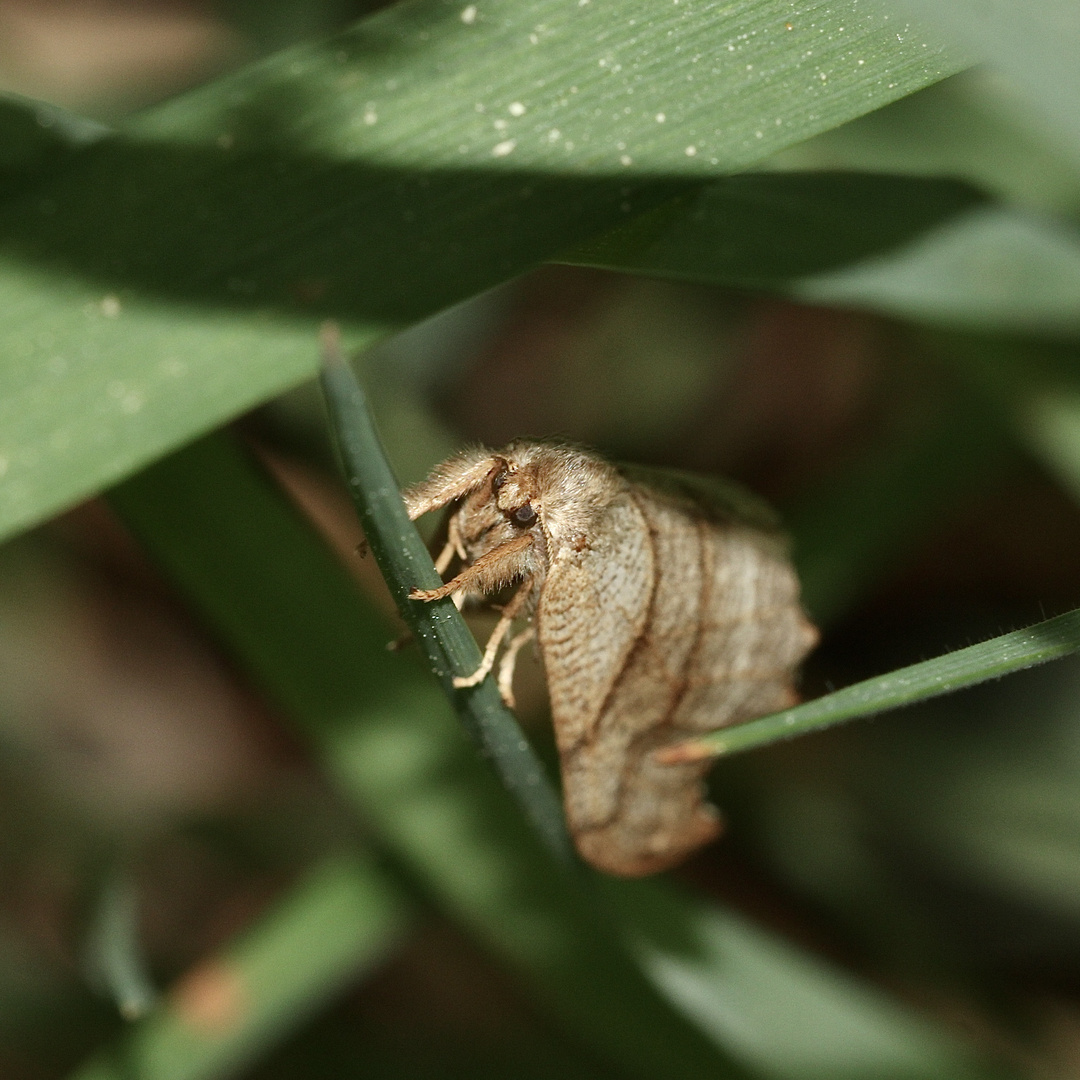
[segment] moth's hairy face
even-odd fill
[[[519,441],[491,455],[491,472],[483,484],[465,498],[458,512],[458,525],[471,560],[500,545],[528,532],[535,540],[530,552],[531,572],[545,569],[558,550],[568,545],[578,547],[586,543],[598,517],[626,485],[613,466],[590,454],[566,447]]]

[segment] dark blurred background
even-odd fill
[[[807,603],[825,633],[802,681],[807,697],[1080,606],[1080,508],[1075,495],[1003,421],[998,403],[975,389],[953,358],[973,343],[878,317],[743,293],[554,265],[457,308],[358,358],[392,459],[404,483],[467,440],[497,445],[519,435],[565,435],[618,459],[722,473],[743,482],[781,508],[805,574]],[[155,984],[164,986],[248,924],[319,854],[364,828],[148,562],[105,505],[96,501],[0,548],[0,1075],[18,1080],[61,1076],[122,1023],[95,967],[95,935],[112,896],[133,897],[145,963]],[[686,886],[723,899],[811,951],[837,961],[1041,1077],[1080,1076],[1080,664],[1065,661],[954,697],[723,763],[711,782],[729,820],[728,836],[675,873]],[[44,99],[108,121],[305,37],[327,33],[374,8],[361,3],[0,0],[0,89]],[[504,1075],[527,1055],[536,1071],[564,1069],[547,1021],[511,977],[446,919],[428,911],[420,927],[368,977],[257,1067],[258,1076],[339,1075],[343,1060],[363,1075]],[[373,567],[356,555],[357,526],[336,479],[314,388],[305,387],[243,419],[236,428],[390,615]],[[548,740],[542,683],[535,658],[521,665],[520,716],[539,743]],[[980,97],[979,77],[963,77],[948,92]],[[999,175],[1014,175],[1018,163],[995,162]]]

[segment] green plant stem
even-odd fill
[[[442,583],[421,537],[407,515],[397,483],[382,448],[362,388],[342,354],[337,328],[329,323],[323,329],[323,365],[321,380],[331,425],[345,476],[368,543],[401,613],[469,733],[490,757],[508,790],[513,794],[549,850],[566,866],[577,865],[577,859],[567,833],[559,799],[543,767],[512,714],[503,703],[490,676],[474,688],[454,688],[453,676],[470,674],[480,666],[481,654],[471,632],[450,598],[429,603],[408,599],[413,588],[436,588]]]
[[[1080,651],[1080,608],[1056,617],[935,658],[868,679],[809,702],[681,744],[671,759],[727,756],[819,730],[855,718],[879,713],[962,689]]]

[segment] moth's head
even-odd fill
[[[593,455],[573,447],[520,440],[511,444],[492,456],[498,464],[491,476],[490,491],[494,508],[509,522],[511,529],[542,531],[547,546],[559,547],[588,536],[597,517],[623,487],[623,481],[612,466]]]

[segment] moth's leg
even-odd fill
[[[499,648],[514,620],[532,591],[533,582],[530,578],[520,588],[503,610],[501,616],[486,645],[481,665],[470,676],[458,676],[453,679],[453,686],[461,688],[477,685],[488,675],[494,666],[496,656]]]
[[[487,552],[461,571],[454,579],[438,588],[429,590],[415,589],[408,595],[411,600],[433,601],[463,590],[485,593],[496,591],[521,575],[523,557],[533,541],[532,535],[525,533]]]
[[[437,466],[430,477],[402,493],[410,519],[414,520],[420,516],[461,498],[483,483],[489,474],[502,463],[502,459],[494,457],[485,449],[477,448],[465,452]]]
[[[435,567],[440,577],[444,574],[452,559],[457,552],[456,547],[452,539],[448,539],[435,561]]]
[[[520,650],[526,643],[534,638],[536,633],[535,627],[529,626],[513,637],[507,646],[499,665],[498,680],[498,687],[504,703],[510,708],[515,708],[515,702],[512,686],[517,656]]]
[[[468,557],[461,532],[460,518],[460,514],[455,514],[450,517],[448,524],[448,542],[452,543],[457,554],[463,563],[467,561]]]

